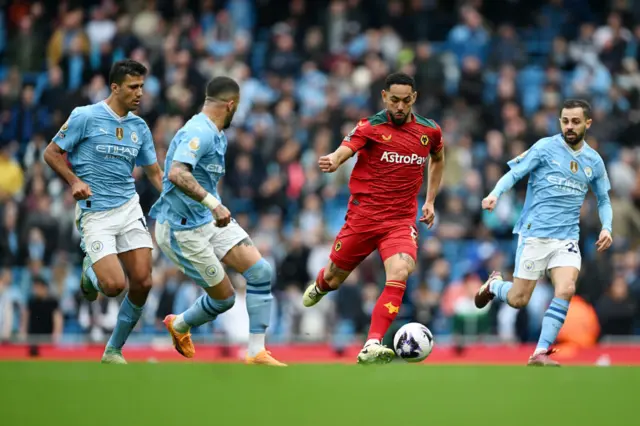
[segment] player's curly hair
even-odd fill
[[[591,107],[587,101],[579,99],[569,99],[564,101],[561,109],[560,114],[561,114],[563,109],[567,109],[582,108],[584,115],[585,119],[588,120],[592,118]]]
[[[144,65],[134,60],[130,59],[126,59],[115,62],[112,66],[109,75],[109,85],[114,83],[119,85],[123,83],[127,75],[136,76],[145,76],[148,70]]]
[[[412,77],[405,73],[400,72],[390,74],[386,77],[385,84],[385,90],[389,90],[392,85],[406,85],[411,86],[412,90],[415,90],[415,81]]]

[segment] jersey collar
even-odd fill
[[[104,108],[112,117],[121,122],[122,121],[129,117],[130,112],[129,112],[123,117],[122,117],[115,113],[104,100],[99,102]]]
[[[218,129],[214,122],[203,112],[198,113],[202,116],[205,121],[211,128],[213,130],[217,133],[221,135],[222,131]]]
[[[558,137],[559,138],[561,143],[564,147],[571,155],[576,157],[581,155],[583,152],[586,145],[586,140],[583,140],[583,144],[581,148],[579,150],[575,151],[567,144],[562,135],[563,134],[559,134]]]

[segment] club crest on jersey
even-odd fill
[[[136,132],[132,132],[131,135],[131,141],[136,144],[138,143],[138,139],[139,140],[137,135]]]
[[[339,239],[335,245],[334,249],[336,252],[340,250],[342,245],[341,241]]]
[[[196,151],[200,148],[200,141],[198,137],[194,137],[189,141],[188,145],[191,150]]]
[[[118,140],[122,140],[124,135],[124,129],[120,127],[116,128],[116,136]]]
[[[570,163],[570,169],[573,174],[577,173],[579,167],[577,162],[572,160]]]
[[[429,138],[427,134],[421,136],[420,141],[423,146],[427,146],[429,142]]]
[[[390,135],[382,135],[382,139],[387,142],[391,141],[392,137],[392,134],[388,134]]]
[[[587,177],[587,178],[591,178],[592,176],[592,169],[590,167],[586,167],[584,170],[584,172]]]

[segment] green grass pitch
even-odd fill
[[[640,416],[637,411],[640,368],[563,367],[558,369],[517,367],[449,366],[394,364],[386,366],[365,367],[354,365],[294,365],[287,368],[272,368],[231,364],[161,363],[157,364],[133,363],[126,366],[112,366],[95,363],[15,362],[0,362],[0,418],[4,426],[39,426],[74,425],[83,426],[189,426],[248,425],[271,426],[412,425],[570,426],[611,425],[620,426],[640,424]]]

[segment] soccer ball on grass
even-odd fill
[[[395,334],[393,344],[396,355],[406,361],[413,363],[421,362],[429,356],[433,348],[434,340],[431,332],[425,325],[414,322],[403,325]]]

